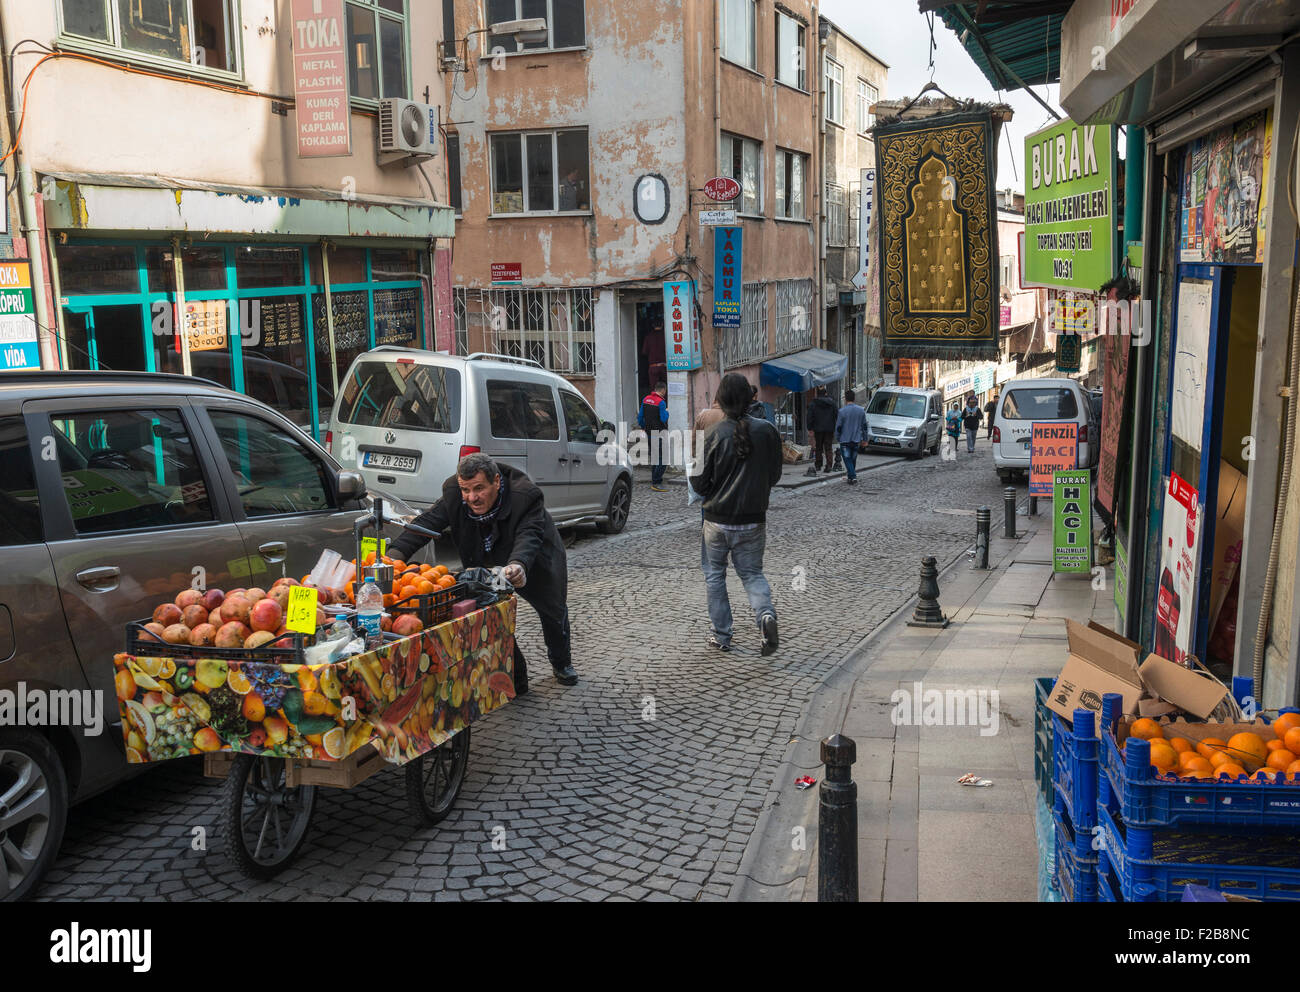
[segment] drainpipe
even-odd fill
[[[335,339],[328,255],[331,245],[327,239],[321,239],[322,276],[324,282],[325,308],[329,348],[329,363],[333,395],[337,400],[338,394],[337,360],[335,350]]]
[[[812,13],[818,36],[818,58],[814,72],[813,101],[814,133],[817,137],[813,166],[817,177],[815,192],[817,199],[817,223],[816,234],[819,250],[815,295],[818,311],[818,347],[825,347],[827,335],[826,330],[826,304],[824,292],[828,253],[827,253],[824,162],[826,151],[826,119],[820,108],[823,73],[830,24],[821,20],[818,7],[814,7]]]
[[[58,351],[61,369],[69,368],[69,362],[67,350],[67,333],[66,324],[61,303],[62,296],[58,257],[56,252],[50,251],[50,278],[54,307],[55,322],[57,327]]]
[[[179,238],[172,238],[171,243],[173,250],[173,264],[177,313],[176,313],[182,360],[182,373],[187,376],[192,375],[192,369],[188,333],[185,317],[185,295],[181,254],[181,246]]]
[[[715,4],[714,31],[714,136],[713,165],[709,166],[711,172],[715,165],[720,165],[721,141],[721,116],[720,75],[721,69],[720,46],[722,4]],[[711,330],[714,341],[719,385],[723,374],[723,363],[721,341],[722,331],[714,325]],[[743,268],[740,276],[742,299],[742,323],[743,321],[744,276]],[[688,229],[693,220],[689,215],[687,219]],[[743,190],[739,207],[743,210]],[[716,299],[717,288],[715,284],[713,291]],[[716,227],[712,236],[716,238]],[[738,218],[737,223],[744,225]]]
[[[14,155],[18,173],[23,235],[26,241],[31,270],[35,317],[42,368],[49,369],[60,368],[52,343],[49,322],[45,304],[45,280],[44,247],[38,222],[32,171],[20,149]]]

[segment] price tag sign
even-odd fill
[[[317,626],[318,592],[316,588],[304,586],[293,586],[290,591],[285,624],[288,630],[308,634],[315,634]]]
[[[388,543],[388,539],[383,539],[378,542],[379,546],[378,552],[376,551],[377,539],[373,538],[362,538],[361,543],[361,551],[363,560],[371,554],[375,554],[377,560],[382,555],[386,553]]]

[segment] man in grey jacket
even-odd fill
[[[845,405],[839,410],[835,430],[836,439],[840,446],[844,463],[847,473],[847,484],[856,484],[856,462],[859,444],[863,440],[865,423],[865,409],[854,402],[856,396],[852,390],[845,390]]]

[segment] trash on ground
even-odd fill
[[[815,785],[817,780],[810,776],[805,775],[796,779],[795,783],[797,788],[801,790],[805,790],[810,788]]]
[[[981,778],[974,773],[967,773],[957,779],[957,783],[964,786],[983,787],[989,787],[993,785],[992,780]]]

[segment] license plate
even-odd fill
[[[872,443],[876,445],[893,446],[897,446],[901,443],[896,439],[879,437],[872,440]]]
[[[418,458],[414,456],[399,455],[370,451],[365,454],[365,466],[370,468],[391,469],[410,472],[415,470],[418,464]]]
[[[1031,446],[1031,439],[1022,439],[1020,443],[1027,451]]]

